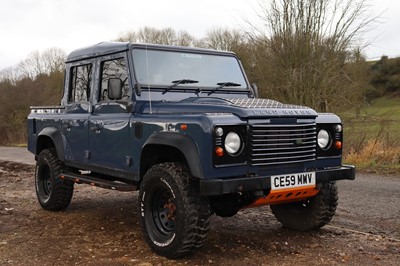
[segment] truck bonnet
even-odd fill
[[[243,118],[268,116],[277,117],[303,117],[314,118],[318,116],[317,112],[310,108],[304,106],[283,104],[274,100],[254,98],[228,98],[206,97],[192,97],[176,102],[152,102],[152,114],[177,114],[220,113],[231,113]],[[150,108],[148,104],[145,104],[143,111],[144,114],[150,114]]]

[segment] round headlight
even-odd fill
[[[226,137],[224,147],[225,145],[225,149],[229,154],[233,155],[236,154],[239,150],[241,146],[241,140],[238,134],[234,132],[229,132]]]
[[[318,132],[318,144],[321,149],[326,149],[328,146],[330,142],[330,136],[328,132],[326,130],[322,129]]]

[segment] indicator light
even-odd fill
[[[223,148],[219,147],[216,147],[215,152],[218,157],[222,157],[224,155],[224,151]]]
[[[340,141],[335,141],[335,147],[338,151],[339,150],[342,148],[342,142]]]

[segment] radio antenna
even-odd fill
[[[152,109],[151,92],[150,84],[149,73],[149,64],[148,55],[147,42],[145,46],[146,52],[146,67],[147,77],[148,93],[149,104],[150,110],[150,114],[152,114]]]

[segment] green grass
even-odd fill
[[[380,168],[387,172],[400,172],[400,166],[399,155],[400,147],[400,98],[395,98],[383,97],[375,100],[369,105],[364,106],[357,115],[355,111],[340,114],[344,125],[344,155],[348,163],[355,163],[360,169],[372,170],[375,168]]]
[[[362,108],[357,115],[356,112],[348,112],[340,114],[345,128],[345,144],[354,148],[354,145],[359,146],[365,141],[372,140],[381,140],[393,145],[400,145],[400,98],[392,98],[382,97],[373,101],[373,103]]]
[[[383,115],[387,116],[395,120],[400,121],[400,98],[396,97],[392,98],[384,97],[377,99],[373,101],[371,105],[369,106],[364,107],[362,110],[365,114],[376,115],[380,116]]]

